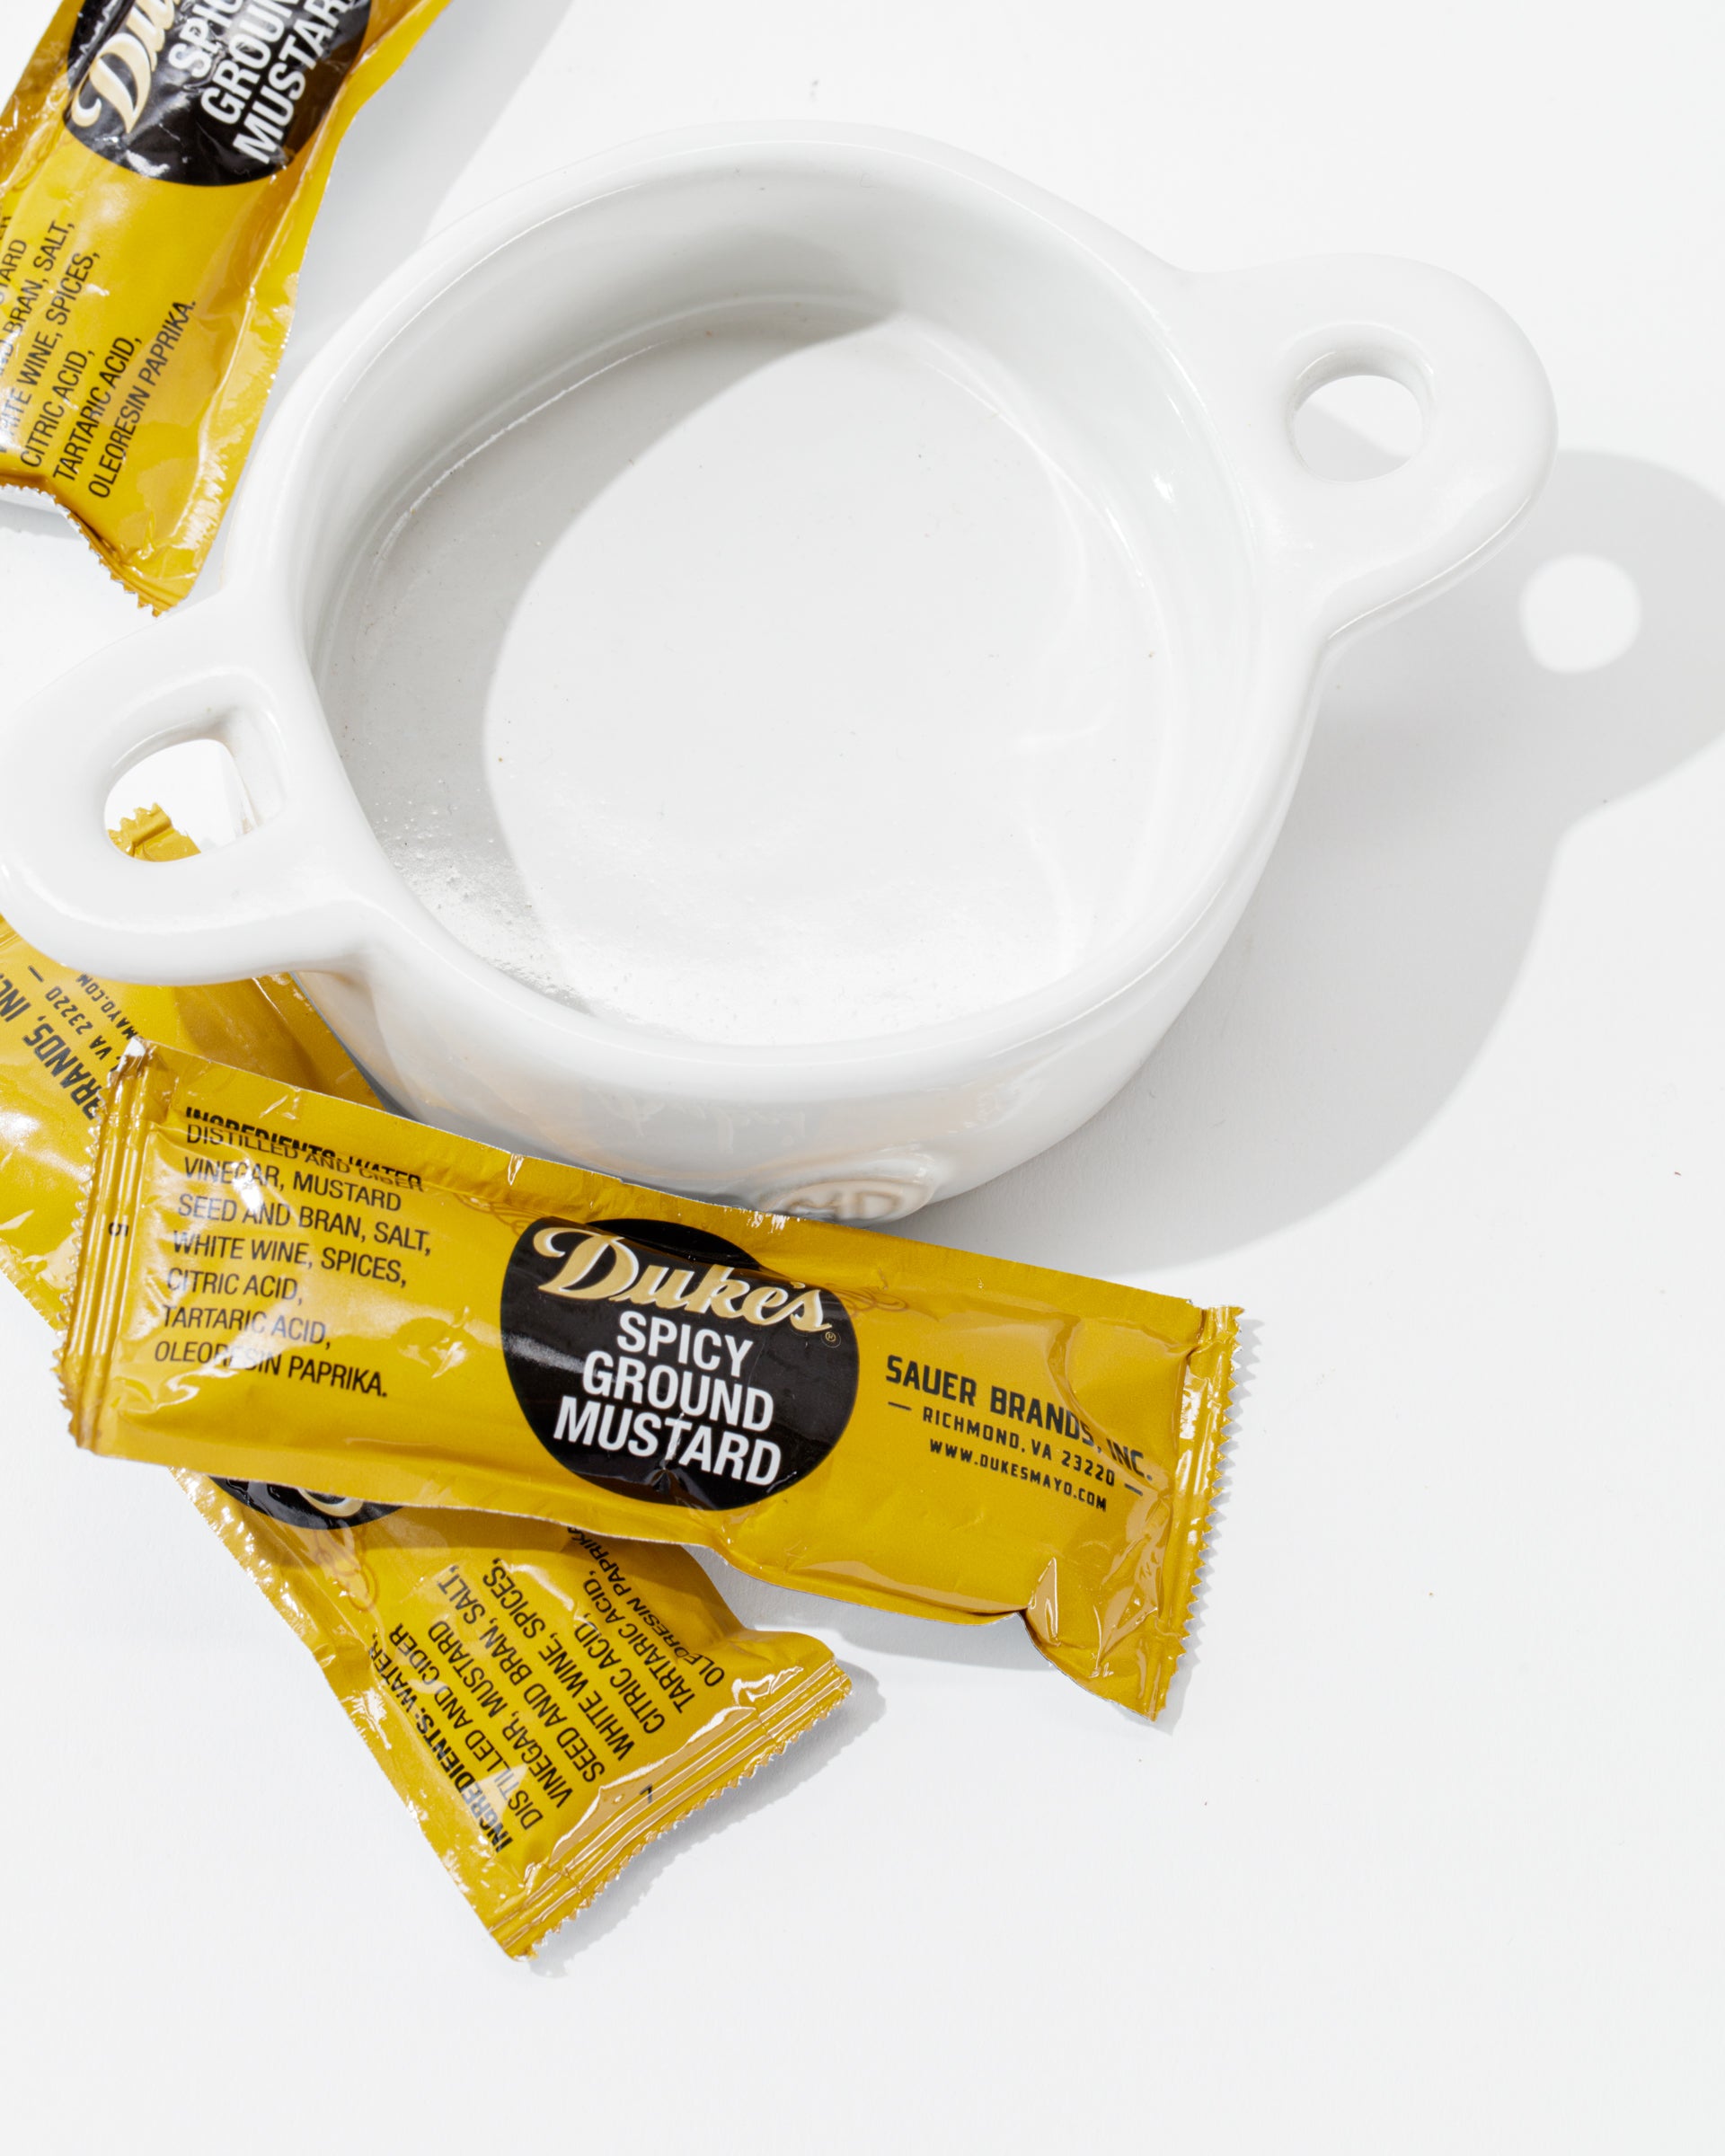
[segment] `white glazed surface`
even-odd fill
[[[613,1021],[720,1043],[776,1045],[870,1038],[983,1011],[1057,980],[1139,911],[1154,780],[1160,632],[1150,588],[1091,495],[1045,456],[980,360],[898,318],[838,316],[785,307],[698,323],[568,390],[459,464],[418,502],[344,592],[322,683],[347,772],[392,863],[418,898],[469,949],[527,984]]]
[[[1066,1134],[1140,1063],[1209,966],[1256,879],[1292,791],[1320,660],[1349,626],[1442,587],[1508,533],[1543,481],[1552,446],[1549,395],[1513,325],[1470,287],[1415,264],[1340,257],[1214,278],[1171,271],[1143,252],[1009,176],[928,144],[846,129],[732,130],[617,154],[496,205],[448,234],[383,290],[287,402],[261,446],[230,541],[227,588],[96,659],[18,718],[5,749],[22,782],[0,803],[0,904],[36,941],[93,970],[146,979],[214,979],[291,966],[382,1083],[418,1113],[659,1184],[778,1207],[886,1219],[1009,1168]],[[731,543],[724,579],[680,608],[662,580],[639,604],[664,602],[668,634],[730,628],[750,584],[749,507],[726,526],[741,473],[691,485],[702,428],[653,438],[667,472],[633,473],[611,520],[578,468],[595,419],[616,427],[667,394],[665,355],[712,331],[733,374],[720,404],[798,378],[784,420],[791,443],[828,397],[822,363],[880,360],[892,384],[839,465],[867,444],[875,489],[840,476],[874,523],[830,519],[831,572],[778,596],[781,702],[759,719],[781,751],[799,716],[783,685],[802,676],[860,739],[854,782],[827,735],[811,790],[745,754],[698,760],[668,785],[650,768],[654,727],[685,738],[701,720],[688,702],[715,684],[724,721],[747,734],[747,666],[728,676],[702,651],[666,668],[651,691],[651,621],[580,613],[583,548],[650,553],[659,519]],[[829,649],[831,595],[872,558],[898,576],[901,619],[926,581],[904,555],[926,477],[903,478],[916,437],[901,401],[968,395],[988,451],[940,429],[980,602],[942,610],[939,648],[966,678],[918,675],[915,652],[871,645],[859,671]],[[166,741],[215,735],[233,747],[262,822],[226,851],[172,867],[141,868],[106,848],[100,820],[119,772]],[[502,588],[514,591],[483,678],[463,655],[473,630],[435,595],[454,552],[494,564],[524,540],[513,519],[484,531],[487,471],[551,438],[564,508],[589,487],[588,514],[547,535],[549,563]],[[1295,455],[1288,419],[1302,393],[1328,376],[1363,368],[1405,381],[1421,403],[1425,438],[1402,469],[1366,482],[1321,480]],[[661,806],[712,811],[689,879],[711,910],[733,892],[778,903],[752,937],[679,940],[650,829],[616,811],[639,762]],[[858,837],[879,825],[896,763],[932,782],[893,865],[880,879]],[[616,881],[632,872],[659,918],[583,906],[578,850]],[[797,914],[831,892],[843,915],[835,980],[808,977],[822,945]],[[585,752],[518,783],[480,776],[484,756],[544,761],[548,737]],[[500,902],[474,906],[472,833],[508,853]],[[987,904],[987,860],[1022,842],[1037,875]],[[968,772],[980,819],[946,858],[930,858]],[[784,309],[857,324],[845,335],[798,342]],[[526,876],[541,899],[531,937],[520,934],[508,878]],[[457,808],[471,838],[439,860],[432,811]],[[510,686],[565,700],[523,718]],[[583,672],[544,663],[562,629]],[[922,565],[962,592],[955,559]]]

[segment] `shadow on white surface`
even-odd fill
[[[534,1975],[558,1979],[573,1975],[582,1955],[605,1942],[629,1917],[678,1856],[741,1819],[766,1809],[794,1791],[881,1718],[886,1706],[873,1677],[846,1664],[853,1688],[850,1697],[784,1753],[763,1763],[753,1775],[714,1798],[699,1811],[651,1842],[590,1906],[554,1932],[526,1966]]]
[[[79,541],[80,535],[71,520],[52,506],[45,497],[34,497],[21,489],[0,491],[0,531],[22,535],[31,539],[59,539],[68,542]]]
[[[1450,594],[1364,638],[1336,666],[1287,826],[1250,910],[1212,974],[1142,1074],[1082,1132],[1013,1175],[921,1215],[911,1232],[951,1246],[1004,1250],[1085,1272],[1130,1274],[1236,1249],[1320,1211],[1372,1176],[1411,1142],[1455,1091],[1502,1012],[1531,942],[1553,859],[1567,833],[1592,812],[1661,778],[1725,732],[1725,505],[1686,479],[1633,459],[1569,451],[1528,523],[1499,556]],[[1604,563],[1624,572],[1641,603],[1600,641],[1600,622],[1564,617],[1553,566],[1573,560],[1584,614]]]

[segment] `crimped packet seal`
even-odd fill
[[[290,1484],[337,1487],[375,1502],[501,1511],[578,1523],[596,1533],[707,1547],[764,1580],[929,1617],[970,1622],[1021,1613],[1041,1652],[1086,1688],[1147,1715],[1160,1710],[1181,1648],[1225,1430],[1237,1312],[859,1231],[684,1200],[518,1155],[148,1044],[134,1044],[111,1092],[61,1374],[76,1437],[94,1452]],[[241,1253],[268,1250],[273,1270],[245,1270]]]
[[[115,577],[157,611],[186,596],[207,557],[259,423],[290,328],[298,271],[339,144],[358,109],[398,67],[448,0],[61,0],[0,121],[0,487],[40,491],[72,516]]]
[[[597,1893],[650,1840],[784,1748],[844,1700],[849,1682],[826,1646],[802,1635],[759,1632],[739,1626],[694,1560],[677,1548],[605,1543],[539,1521],[378,1507],[304,1488],[178,1475],[198,1510],[313,1653],[341,1705],[466,1897],[506,1951],[523,1955]],[[290,979],[263,979],[198,989],[112,985],[58,966],[0,923],[0,1268],[43,1317],[61,1324],[78,1248],[104,1087],[128,1041],[145,1029],[187,1047],[225,1052],[279,1083],[314,1085],[355,1103],[375,1099],[364,1078]],[[171,860],[194,851],[157,809],[117,834],[121,847],[148,859]]]

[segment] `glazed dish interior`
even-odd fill
[[[897,1035],[1013,1003],[1135,937],[1203,866],[1248,663],[1246,576],[1234,509],[1172,368],[1161,368],[1142,306],[1052,236],[1040,243],[974,184],[894,202],[844,173],[659,179],[552,217],[472,270],[388,343],[341,410],[301,518],[300,594],[331,735],[378,841],[413,897],[470,951],[550,998],[620,1026],[717,1043],[770,1046]]]

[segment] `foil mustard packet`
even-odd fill
[[[307,1491],[181,1476],[195,1504],[314,1655],[350,1720],[483,1923],[509,1954],[524,1956],[606,1886],[647,1843],[786,1748],[847,1697],[850,1683],[828,1648],[809,1637],[742,1628],[695,1560],[680,1548],[605,1542],[546,1523],[448,1510],[393,1510]]]
[[[694,1558],[677,1547],[608,1544],[542,1522],[461,1513],[406,1511],[288,1485],[177,1477],[208,1524],[307,1646],[361,1736],[482,1920],[508,1951],[523,1955],[597,1893],[649,1841],[782,1750],[845,1699],[849,1682],[826,1646],[803,1636],[740,1627]],[[291,980],[256,980],[190,990],[113,985],[58,966],[0,922],[0,1268],[43,1317],[61,1325],[75,1263],[105,1082],[140,1032],[242,1062],[277,1082],[315,1087],[355,1103],[374,1100],[367,1082]],[[156,809],[128,824],[118,841],[145,858],[176,859],[194,850]]]
[[[1039,1650],[1088,1689],[1147,1715],[1161,1709],[1181,1649],[1223,1439],[1237,1312],[845,1228],[679,1199],[519,1155],[154,1044],[129,1048],[110,1090],[61,1374],[77,1440],[98,1453],[291,1485],[339,1489],[372,1502],[507,1512],[577,1523],[595,1533],[705,1546],[765,1580],[930,1617],[978,1621],[1021,1612]]]
[[[119,580],[158,611],[184,598],[202,567],[247,455],[290,327],[298,270],[340,141],[359,108],[394,71],[448,0],[62,0],[0,121],[0,485],[41,491],[74,517]]]

